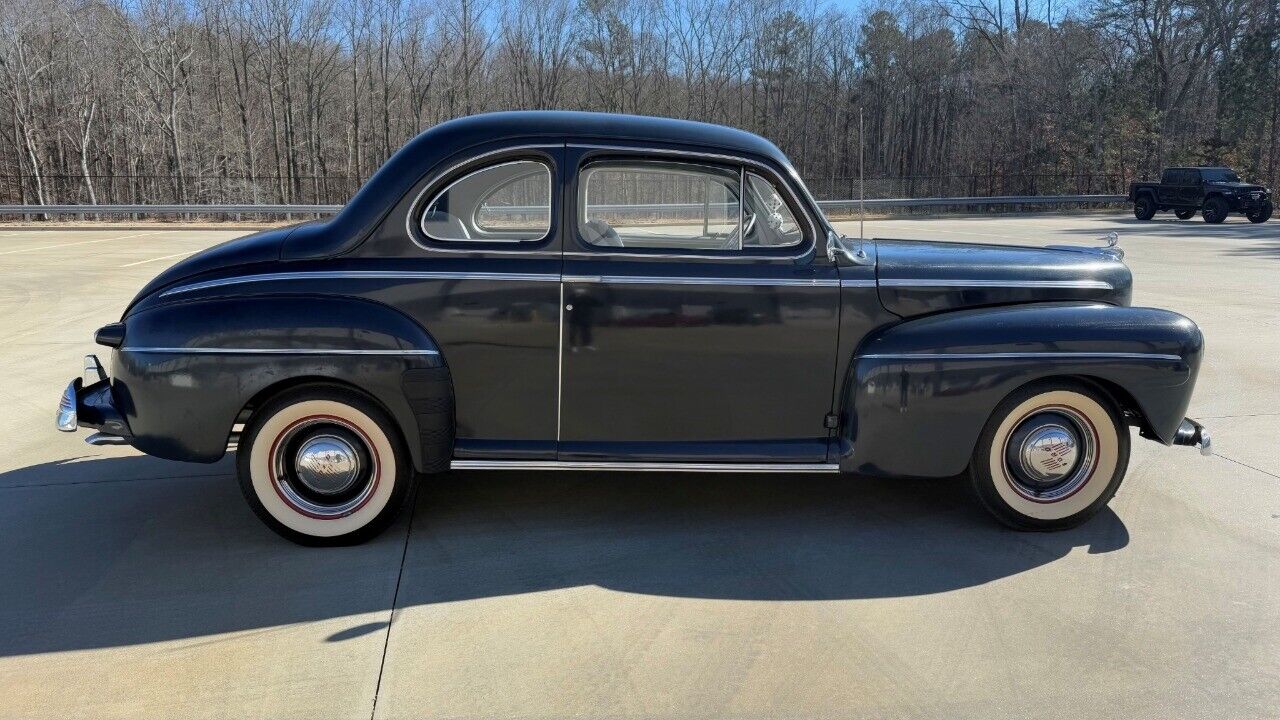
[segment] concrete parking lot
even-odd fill
[[[92,346],[91,331],[113,320],[141,284],[180,257],[245,231],[137,229],[28,230],[0,227],[0,438],[0,717],[543,718],[845,718],[1275,718],[1280,708],[1280,220],[1257,226],[1237,217],[1218,227],[1162,215],[1148,224],[1119,213],[890,219],[867,223],[873,236],[1034,244],[1085,243],[1116,229],[1135,274],[1135,304],[1162,306],[1195,318],[1207,337],[1207,353],[1190,414],[1213,430],[1215,457],[1135,439],[1128,477],[1109,509],[1080,529],[1056,534],[1019,534],[1000,528],[969,500],[963,480],[890,481],[824,476],[452,473],[427,480],[412,512],[379,539],[361,547],[317,550],[288,545],[261,525],[238,494],[230,463],[187,465],[150,459],[127,448],[95,448],[52,428],[57,397]]]

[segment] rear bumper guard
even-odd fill
[[[110,381],[96,356],[90,355],[85,357],[85,372],[83,378],[75,378],[68,385],[61,396],[56,415],[56,428],[64,432],[73,432],[82,427],[92,428],[99,431],[88,437],[86,441],[93,445],[114,444],[131,444],[133,436],[128,424],[116,405]]]

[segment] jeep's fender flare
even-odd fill
[[[454,416],[452,382],[439,346],[425,329],[397,310],[377,302],[342,296],[290,295],[255,296],[201,299],[148,306],[127,316],[124,345],[113,353],[112,384],[116,399],[135,436],[134,445],[146,453],[175,460],[214,462],[223,456],[232,427],[242,410],[279,390],[305,382],[333,382],[365,392],[385,408],[400,427],[417,471],[429,472],[447,468],[452,452]]]
[[[1043,378],[1070,377],[1092,381],[1110,393],[1149,435],[1169,445],[1189,403],[1203,350],[1203,337],[1196,324],[1179,314],[1159,309],[1122,307],[1091,303],[1045,303],[964,310],[923,317],[894,325],[869,336],[849,364],[841,399],[837,452],[841,470],[865,474],[940,477],[958,474],[966,468],[980,433],[998,403],[1017,388]]]

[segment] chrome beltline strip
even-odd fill
[[[433,350],[412,349],[396,350],[370,349],[275,348],[249,348],[153,347],[124,347],[119,350],[125,352],[163,354],[265,354],[288,355],[367,355],[390,356],[421,355],[438,355],[439,351]]]
[[[724,277],[667,276],[565,275],[563,279],[565,283],[612,284],[712,285],[747,286],[835,287],[840,286],[840,281],[836,279],[816,278],[812,279],[794,278],[746,278]]]
[[[876,280],[870,279],[842,279],[838,281],[840,287],[876,287],[877,283]]]
[[[838,464],[817,463],[702,463],[668,462],[581,461],[520,460],[452,460],[450,466],[454,470],[566,470],[668,472],[736,472],[761,473],[839,472]]]
[[[1114,290],[1110,283],[1097,280],[980,280],[958,279],[880,279],[879,284],[886,287],[925,287],[930,288],[941,287],[1006,288],[1053,288]]]
[[[1023,359],[1133,359],[1175,361],[1183,361],[1182,356],[1171,354],[1128,352],[1078,352],[1064,351],[1062,352],[1001,352],[979,353],[874,353],[859,356],[855,359],[899,360],[925,362],[939,360]]]
[[[414,271],[305,271],[301,272],[270,273],[222,278],[184,285],[164,291],[161,296],[165,296],[190,292],[211,288],[248,283],[294,280],[352,279],[381,279],[404,280],[432,279],[451,280],[513,280],[537,282],[560,282],[559,274],[532,273]]]

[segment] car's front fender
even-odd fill
[[[975,309],[929,316],[894,325],[866,340],[850,364],[843,395],[839,449],[841,470],[870,474],[940,477],[962,473],[993,409],[1007,395],[1024,384],[1049,377],[1073,377],[1095,382],[1135,415],[1145,431],[1166,444],[1171,443],[1188,407],[1203,349],[1203,337],[1193,321],[1170,311],[1086,303],[1052,303]]]

